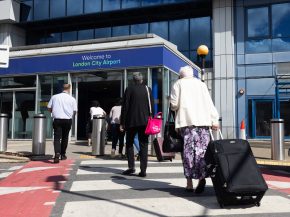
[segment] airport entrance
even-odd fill
[[[96,100],[100,103],[100,107],[106,111],[108,117],[110,111],[122,94],[122,71],[116,71],[114,72],[101,72],[89,73],[85,75],[81,75],[75,80],[79,80],[77,84],[78,90],[77,98],[78,104],[77,127],[77,140],[83,140],[87,139],[86,130],[86,123],[90,120],[90,115],[89,111],[91,106],[92,101]]]

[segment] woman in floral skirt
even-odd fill
[[[202,193],[204,190],[206,182],[205,177],[207,176],[206,171],[206,166],[204,156],[210,139],[209,128],[216,130],[218,129],[218,123],[219,115],[213,103],[206,85],[200,79],[193,77],[193,70],[190,66],[180,67],[180,79],[175,82],[172,88],[170,97],[171,109],[176,112],[175,119],[175,124],[176,130],[178,130],[184,141],[184,149],[182,155],[184,171],[184,174],[187,180],[186,191],[193,191],[193,186],[192,179],[199,179],[198,184],[195,190],[195,193]]]

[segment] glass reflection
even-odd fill
[[[111,11],[120,9],[121,5],[121,0],[103,0],[103,11]]]
[[[150,33],[153,33],[167,40],[168,40],[168,22],[166,21],[162,21],[164,22],[154,22],[150,23]]]
[[[272,6],[272,33],[274,37],[281,37],[290,36],[290,15],[289,17],[290,11],[290,3],[286,3],[284,4],[276,4]]]
[[[38,20],[47,19],[49,18],[49,0],[34,0],[34,20]]]
[[[155,5],[162,4],[162,0],[142,0],[142,6],[150,6]]]
[[[141,3],[141,1],[139,0],[122,0],[122,7],[120,8],[124,9],[129,8],[140,7]]]
[[[67,15],[69,16],[74,15],[78,15],[83,13],[83,0],[67,0]]]
[[[262,8],[255,8],[249,9],[247,10],[248,26],[247,28],[248,32],[248,37],[255,37],[268,36],[269,34],[269,22],[268,7],[264,7]]]
[[[189,20],[187,19],[181,19],[183,20],[178,20],[170,21],[169,23],[170,27],[169,32],[169,38],[171,42],[177,45],[179,51],[180,50],[184,50],[188,49],[189,45]]]
[[[113,37],[118,36],[122,36],[129,35],[129,26],[115,26],[117,27],[113,27],[112,30],[112,35]]]
[[[211,37],[211,21],[210,17],[202,17],[200,18],[196,18],[190,19],[190,40],[191,44],[190,45],[190,49],[196,50],[197,49],[199,45],[204,44],[209,48],[212,48]]]
[[[89,29],[85,30],[79,30],[78,33],[78,40],[82,40],[93,39],[94,37],[94,29]]]
[[[111,37],[111,27],[106,27],[108,28],[101,28],[95,29],[95,38],[102,38]]]
[[[56,33],[52,33],[48,34],[46,41],[48,43],[53,43],[60,42],[61,40],[61,33],[57,32]]]
[[[62,35],[62,42],[72,41],[77,40],[77,31],[70,31],[68,32],[63,32]]]
[[[271,40],[269,39],[264,39],[262,40],[250,40],[246,41],[246,53],[255,53],[270,52],[271,48]]]
[[[84,0],[84,11],[85,13],[89,13],[100,12],[101,10],[101,5],[102,1],[96,1],[88,0]]]
[[[148,23],[143,23],[145,24],[139,24],[131,25],[131,35],[139,34],[143,34],[148,33]]]
[[[33,8],[33,4],[32,0],[23,0],[21,6],[21,20],[24,21],[30,21],[32,20]]]
[[[65,16],[65,0],[50,0],[50,17],[53,18]]]
[[[273,52],[277,52],[290,51],[290,38],[276,38],[278,39],[273,39],[272,42],[272,48]]]

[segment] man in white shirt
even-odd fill
[[[69,94],[71,86],[70,84],[63,84],[63,92],[52,96],[47,106],[48,110],[52,113],[53,122],[54,136],[54,148],[55,154],[54,159],[54,163],[59,163],[59,159],[61,156],[61,160],[67,159],[66,154],[66,148],[67,150],[69,132],[71,128],[72,124],[72,117],[76,114],[77,110],[77,104],[75,99]]]

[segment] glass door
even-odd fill
[[[13,104],[13,92],[0,92],[0,113],[4,113],[8,114],[9,119],[8,124],[8,138],[11,138],[12,136],[12,122]]]
[[[14,126],[14,138],[17,139],[31,139],[32,137],[33,117],[35,113],[35,91],[18,91],[16,92],[15,93],[15,99]]]
[[[257,138],[270,137],[271,135],[271,125],[270,120],[273,118],[274,114],[274,100],[269,99],[269,100],[254,99],[250,99],[248,104],[249,124],[249,136],[252,138]]]

